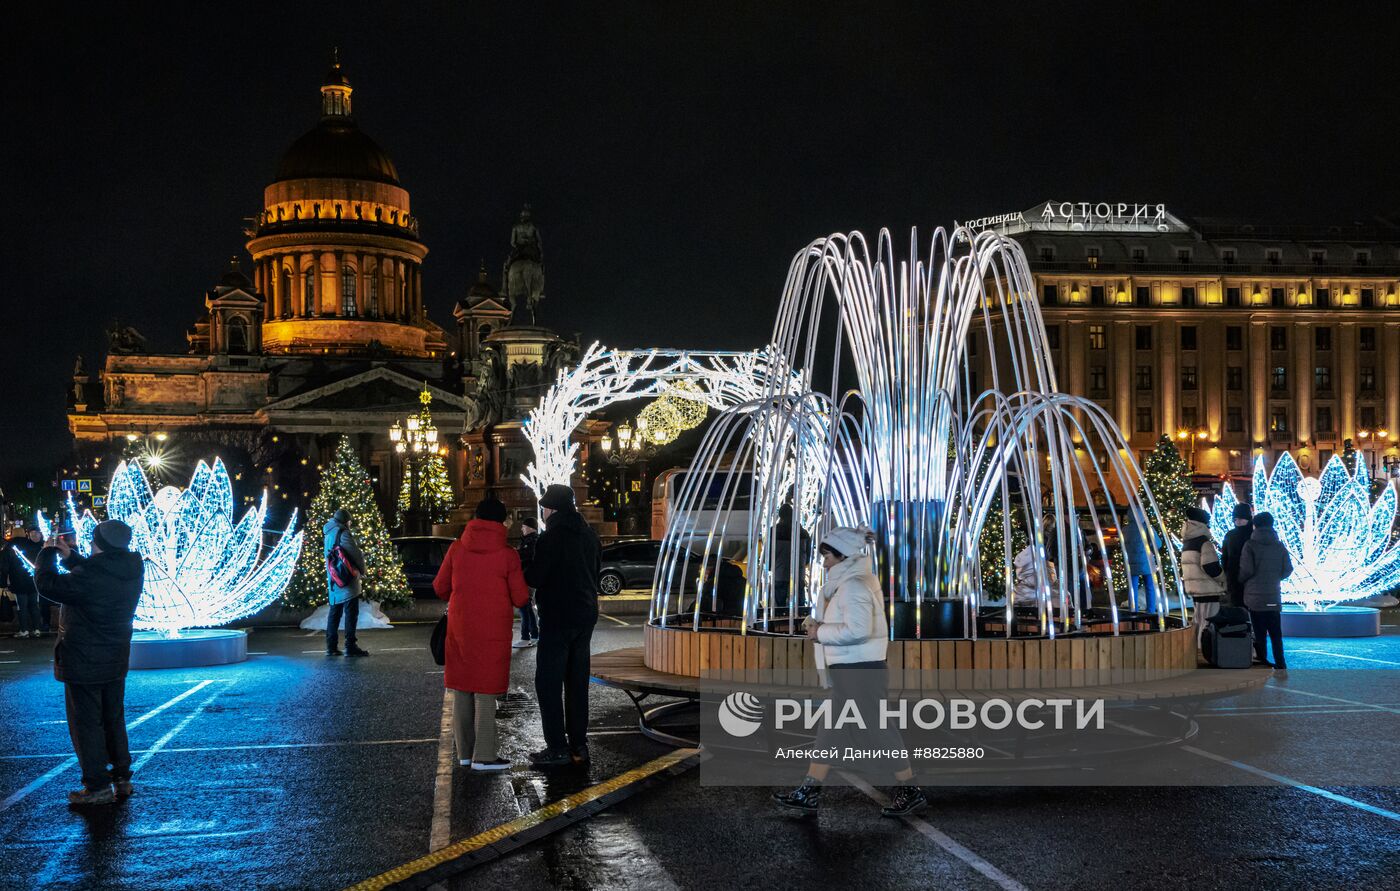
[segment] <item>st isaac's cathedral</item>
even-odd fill
[[[489,436],[473,445],[456,435],[482,421],[481,405],[502,396],[480,393],[480,378],[512,378],[486,369],[494,357],[486,339],[512,325],[512,308],[490,285],[484,268],[455,306],[456,331],[449,335],[425,314],[421,270],[428,252],[394,162],[357,124],[352,114],[352,87],[337,58],[322,85],[320,122],[290,145],[264,191],[262,211],[247,227],[251,277],[236,259],[203,299],[207,312],[188,333],[186,354],[153,353],[138,331],[114,321],[108,331],[109,353],[95,376],[78,363],[69,396],[69,423],[81,462],[97,463],[157,447],[183,465],[219,454],[245,482],[264,486],[289,506],[304,502],[340,434],[351,435],[387,506],[401,474],[388,430],[427,401],[445,449],[454,491],[481,487],[492,461]],[[542,291],[543,275],[537,236],[527,210],[512,237],[512,260],[526,265]],[[554,365],[574,354],[573,345],[546,333]],[[534,380],[555,368],[534,368]]]

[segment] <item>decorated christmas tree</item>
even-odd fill
[[[413,473],[421,473],[419,496],[422,507],[433,523],[444,523],[448,518],[454,500],[446,465],[441,455],[434,453],[420,458],[417,466],[410,463],[406,466],[403,482],[399,492],[398,503],[401,525],[403,521],[403,515],[411,506],[412,479]]]
[[[352,531],[365,557],[366,569],[362,582],[362,597],[388,605],[407,604],[412,597],[401,561],[376,502],[369,475],[359,460],[348,437],[341,436],[334,457],[321,475],[319,491],[313,500],[307,514],[308,541],[302,550],[296,573],[283,598],[288,607],[306,607],[324,604],[328,598],[324,550],[321,544],[320,531],[337,509],[345,508],[352,517]]]

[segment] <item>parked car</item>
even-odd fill
[[[604,596],[616,595],[627,588],[651,588],[662,553],[662,542],[657,540],[619,542],[602,547],[599,583],[600,594]],[[742,603],[745,581],[744,571],[739,564],[731,560],[722,560],[719,565],[719,613],[737,613]],[[702,561],[700,554],[692,552],[691,559],[686,563],[683,576],[677,580],[682,602],[692,601]],[[707,601],[714,582],[708,580],[704,587]],[[712,580],[715,569],[712,563],[707,568]]]
[[[421,599],[436,599],[432,583],[454,539],[436,536],[405,536],[391,539],[398,551],[410,586],[415,597]]]

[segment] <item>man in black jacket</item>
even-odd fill
[[[1244,547],[1253,533],[1253,517],[1251,507],[1246,504],[1237,504],[1234,509],[1233,516],[1235,527],[1227,533],[1223,541],[1220,555],[1226,578],[1227,598],[1231,606],[1244,607],[1244,585],[1240,578],[1240,564]]]
[[[0,583],[15,595],[20,629],[17,638],[40,637],[49,630],[49,603],[40,596],[34,577],[34,570],[42,545],[42,534],[37,527],[31,525],[25,536],[16,539],[5,549],[0,566]]]
[[[558,484],[549,486],[539,502],[547,528],[539,537],[531,565],[525,571],[526,584],[535,589],[540,623],[540,634],[536,670],[536,687],[546,748],[530,755],[531,763],[540,768],[586,763],[589,758],[587,740],[590,651],[591,638],[598,615],[597,597],[600,556],[600,541],[576,509],[572,488]]]
[[[522,536],[517,551],[520,558],[523,572],[528,572],[534,561],[536,548],[539,539],[538,522],[534,516],[527,516],[521,519]],[[530,602],[519,609],[520,621],[520,639],[513,643],[513,648],[525,648],[537,645],[539,636],[538,618],[535,611],[534,594],[532,589]]]
[[[141,595],[144,572],[142,557],[128,550],[133,531],[121,521],[109,520],[98,525],[93,534],[91,556],[85,559],[73,551],[65,536],[56,537],[40,554],[36,577],[40,593],[62,605],[61,630],[54,654],[55,678],[64,683],[68,726],[82,772],[82,788],[68,794],[71,805],[107,804],[132,794],[130,756],[124,713],[124,693],[136,607]],[[56,563],[61,558],[69,573],[60,574]]]

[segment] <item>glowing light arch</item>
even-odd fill
[[[661,349],[623,350],[604,347],[594,342],[575,367],[560,372],[559,377],[524,423],[524,433],[536,456],[521,476],[539,497],[550,484],[569,484],[576,470],[578,443],[573,441],[573,434],[590,413],[619,402],[660,396],[676,383],[686,383],[686,398],[720,411],[754,401],[770,393],[797,393],[806,387],[802,378],[788,369],[781,356],[771,349],[747,352]]]

